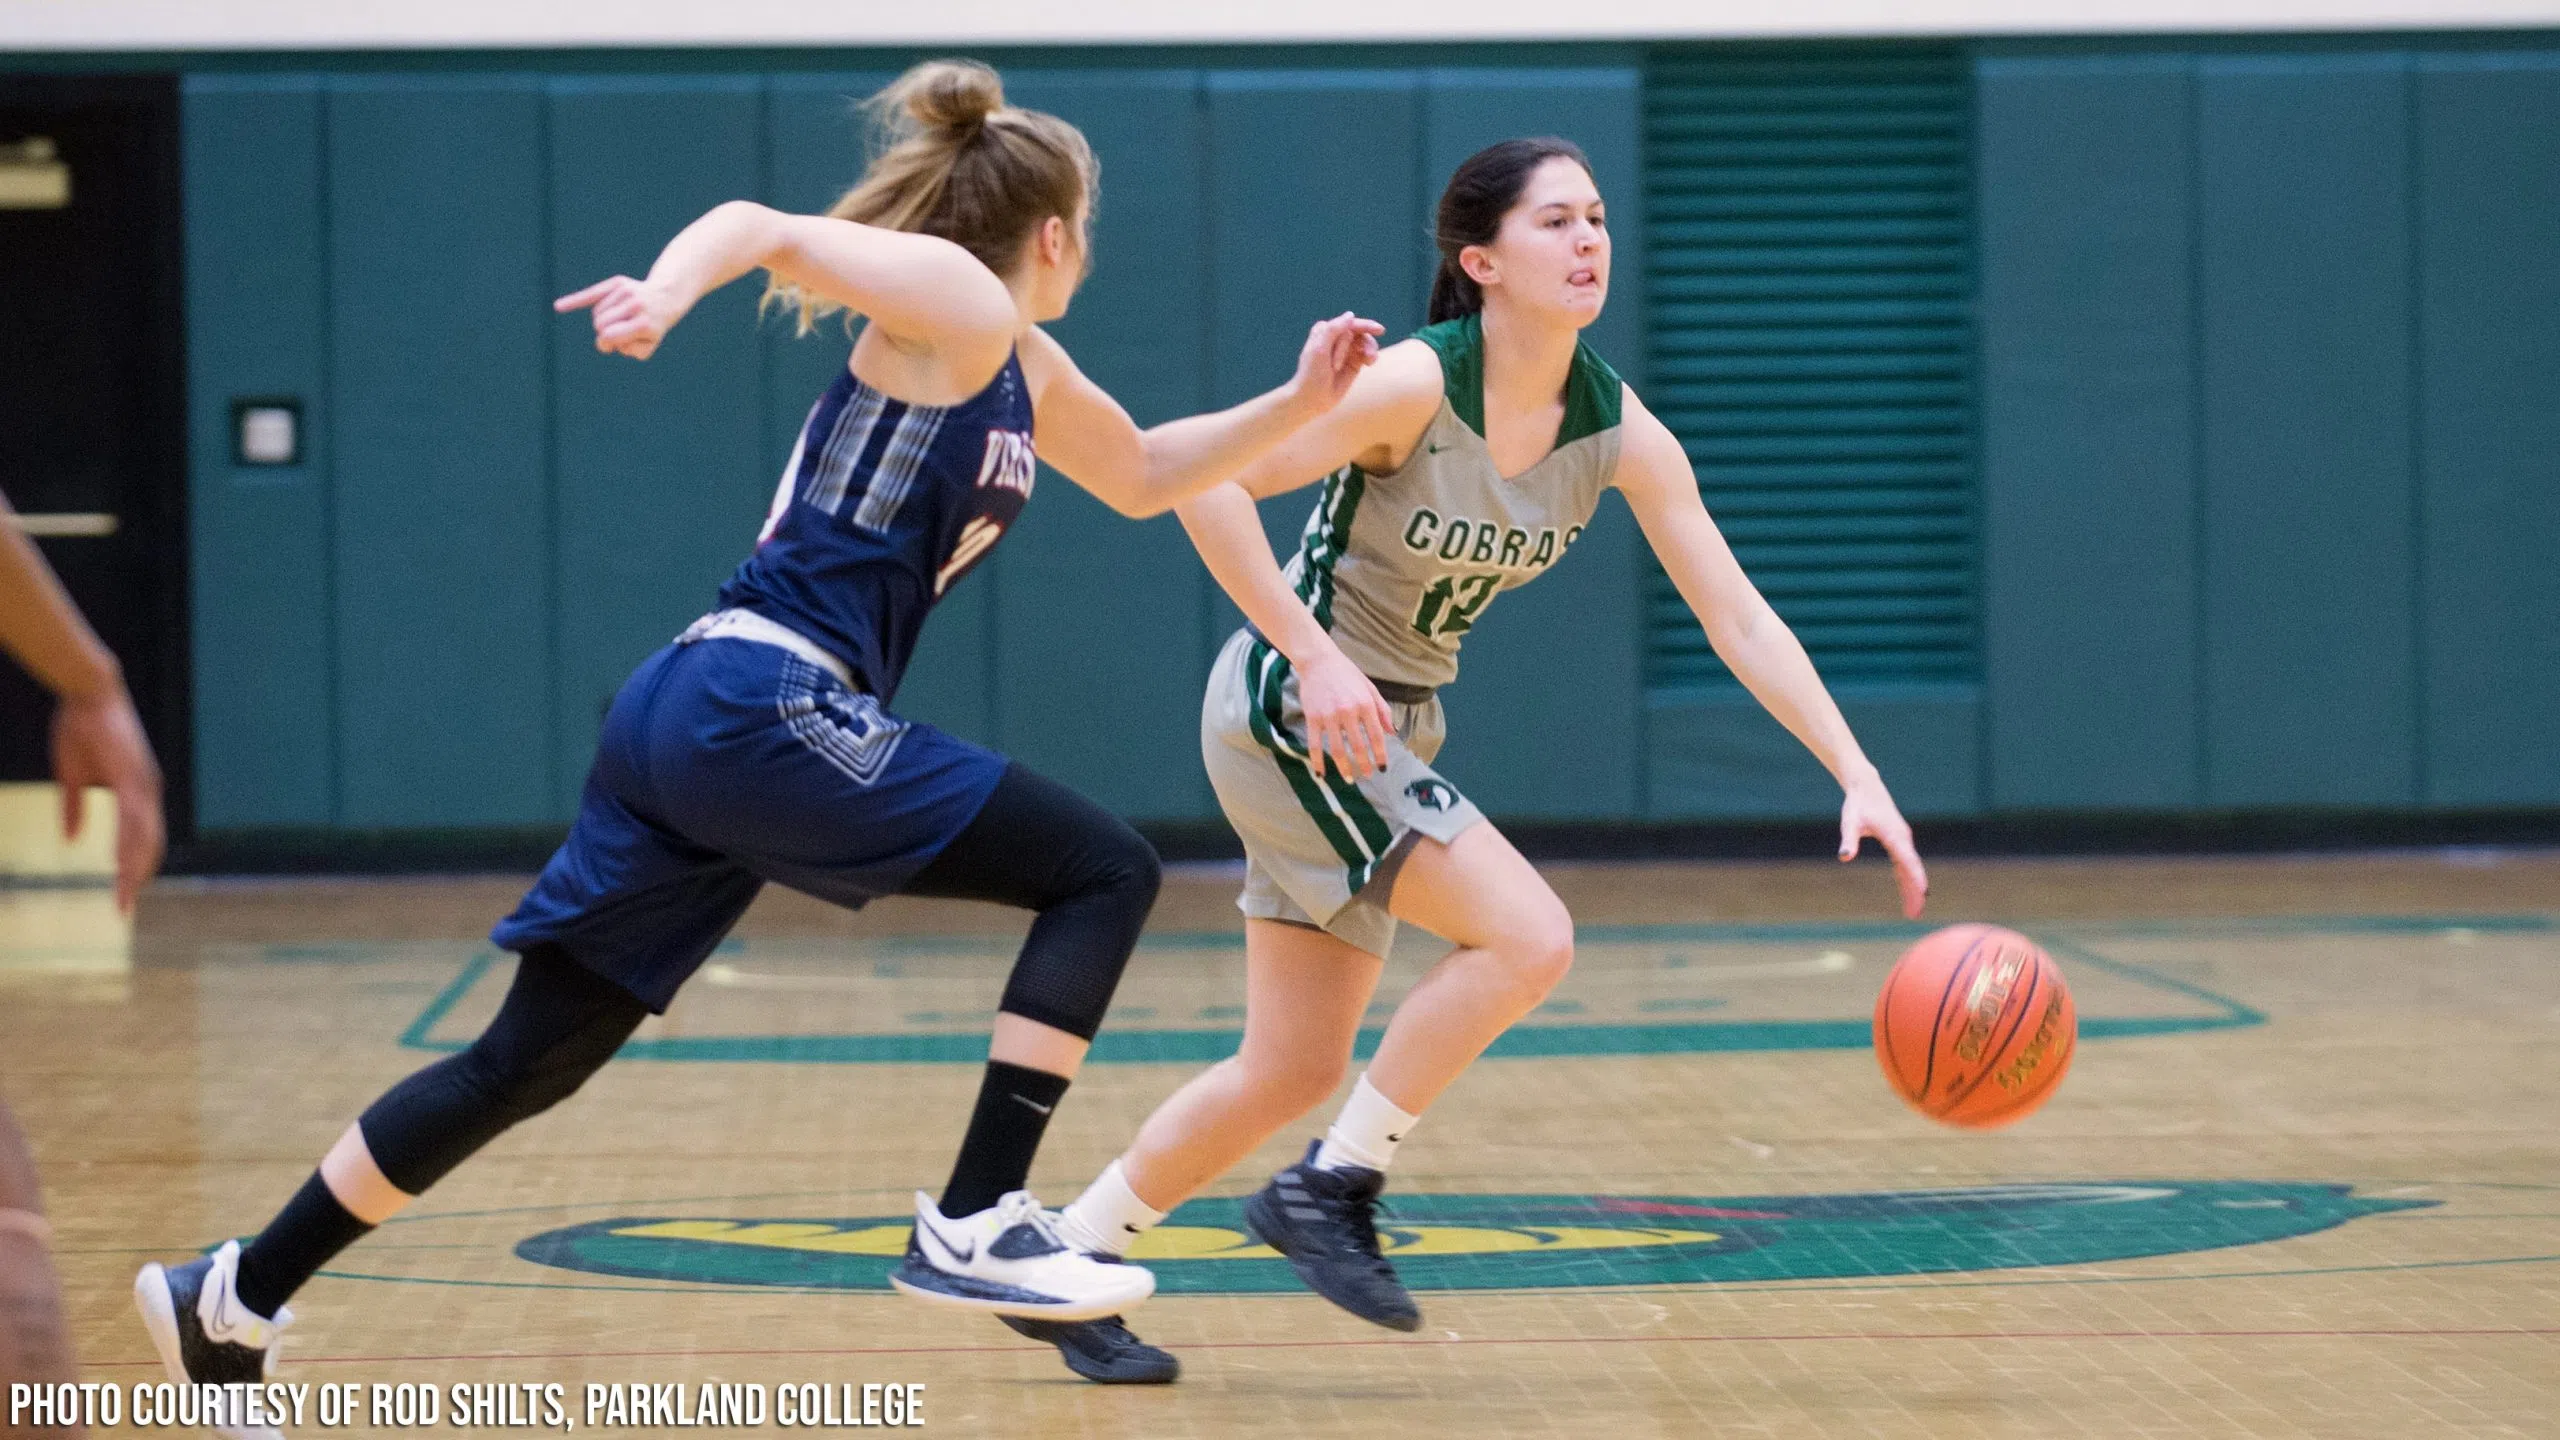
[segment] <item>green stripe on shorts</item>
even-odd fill
[[[1350,888],[1355,894],[1364,885],[1377,860],[1383,858],[1394,843],[1394,834],[1374,805],[1354,782],[1329,767],[1322,779],[1344,811],[1357,827],[1369,851],[1375,858],[1354,877]]]
[[[1249,723],[1256,740],[1264,746],[1295,793],[1301,805],[1352,877],[1351,891],[1357,892],[1379,857],[1367,853],[1334,812],[1324,790],[1304,762],[1291,750],[1282,717],[1282,690],[1289,672],[1289,662],[1266,643],[1256,638],[1246,656]]]

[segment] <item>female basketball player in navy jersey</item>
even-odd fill
[[[848,367],[812,409],[754,552],[719,593],[718,607],[638,668],[609,710],[573,833],[493,940],[522,958],[501,1010],[473,1045],[401,1082],[364,1112],[265,1232],[186,1265],[143,1269],[137,1300],[173,1379],[253,1382],[272,1360],[287,1298],[319,1268],[498,1134],[571,1094],[652,1011],[662,1011],[768,880],[853,907],[892,892],[998,901],[1038,912],[1000,1002],[985,1080],[949,1184],[938,1202],[922,1194],[899,1287],[920,1298],[1003,1314],[1098,1379],[1171,1379],[1169,1356],[1138,1350],[1109,1316],[1151,1293],[1152,1276],[1066,1247],[1022,1184],[1042,1133],[1099,1024],[1157,890],[1156,856],[1125,824],[1063,787],[889,708],[926,613],[998,541],[1031,492],[1035,454],[1126,515],[1153,515],[1233,474],[1335,403],[1373,354],[1377,325],[1345,315],[1314,326],[1290,383],[1233,409],[1139,431],[1044,332],[1082,280],[1096,165],[1080,133],[1052,116],[1005,106],[996,74],[972,63],[929,62],[874,98],[895,142],[826,217],[796,217],[738,201],[714,209],[673,239],[644,280],[614,277],[557,302],[592,311],[598,349],[645,360],[700,296],[760,267],[803,318],[841,308],[868,318]]]

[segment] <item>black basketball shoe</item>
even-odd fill
[[[1367,1168],[1319,1169],[1313,1163],[1321,1141],[1311,1142],[1305,1160],[1280,1172],[1243,1206],[1246,1224],[1255,1237],[1281,1254],[1310,1289],[1359,1317],[1392,1329],[1412,1332],[1420,1327],[1419,1309],[1382,1254],[1374,1221],[1384,1182],[1383,1172]]]
[[[1028,1338],[1057,1346],[1068,1368],[1083,1378],[1102,1384],[1168,1384],[1179,1378],[1180,1366],[1177,1357],[1136,1337],[1119,1315],[1081,1322],[1058,1322],[1003,1315],[998,1317],[1012,1330]]]
[[[280,1345],[281,1331],[293,1321],[290,1309],[280,1308],[272,1320],[256,1316],[239,1300],[235,1289],[240,1245],[232,1240],[211,1255],[168,1268],[156,1262],[144,1266],[135,1280],[136,1304],[170,1380],[181,1385],[261,1384],[271,1376]],[[272,1426],[242,1424],[213,1426],[227,1440],[281,1440],[281,1432]]]

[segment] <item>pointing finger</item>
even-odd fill
[[[555,312],[566,313],[593,304],[613,287],[622,277],[616,276],[599,281],[571,294],[560,297],[553,302]]]

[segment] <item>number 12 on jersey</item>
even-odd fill
[[[1498,589],[1502,576],[1488,572],[1459,576],[1443,575],[1425,590],[1412,621],[1414,631],[1426,637],[1461,633],[1470,629],[1474,618]]]

